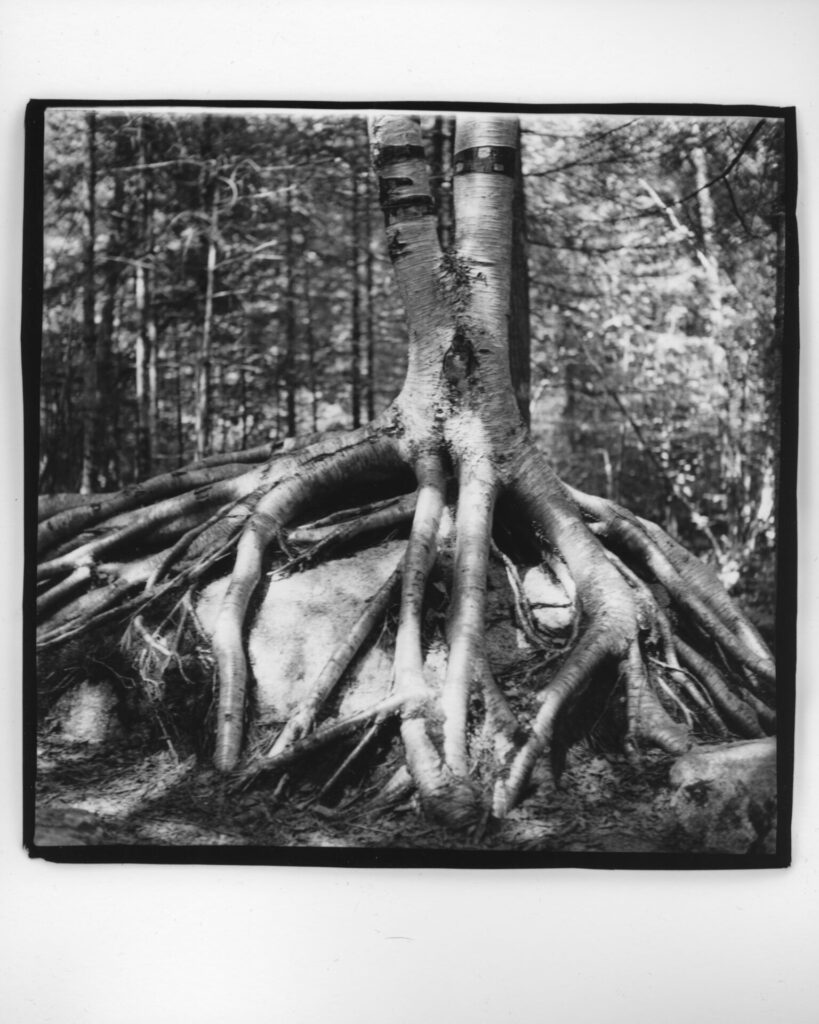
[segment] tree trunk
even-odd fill
[[[213,305],[218,246],[217,245],[219,216],[217,190],[217,184],[213,180],[208,189],[208,223],[204,310],[202,332],[197,365],[196,424],[196,455],[199,462],[206,457],[211,445],[211,379],[212,357]]]
[[[364,179],[364,244],[365,248],[364,271],[364,288],[366,315],[365,328],[366,354],[366,381],[365,385],[368,423],[375,419],[375,331],[373,307],[374,301],[374,261],[372,243],[371,204],[371,194],[370,179],[368,175]]]
[[[152,196],[146,167],[150,160],[149,147],[144,121],[140,119],[137,130],[138,161],[140,170],[139,179],[139,221],[140,253],[135,270],[135,302],[138,319],[135,361],[137,420],[136,473],[137,479],[145,479],[152,471],[156,446],[157,402],[157,334],[152,302],[151,285],[153,263]]]
[[[183,411],[185,399],[182,382],[182,355],[179,329],[175,325],[172,327],[173,347],[175,363],[175,425],[177,456],[177,467],[183,466],[186,446],[185,441],[185,434],[183,426]]]
[[[713,199],[708,186],[709,178],[706,152],[702,142],[700,126],[695,122],[691,129],[690,157],[695,169],[695,184],[700,226],[702,247],[698,254],[703,268],[711,315],[711,333],[718,333],[721,319],[722,294],[719,269],[716,253],[715,237],[716,223]]]
[[[303,298],[306,315],[306,341],[308,362],[309,385],[311,397],[311,416],[312,432],[318,432],[318,384],[316,360],[316,345],[313,327],[313,314],[309,260],[304,260]]]
[[[112,351],[116,328],[118,294],[123,275],[124,264],[122,258],[124,251],[121,226],[125,218],[125,195],[121,175],[115,173],[113,192],[109,210],[109,237],[106,254],[104,281],[105,286],[101,312],[96,361],[101,399],[96,434],[99,439],[100,463],[105,490],[118,486],[121,478],[121,446],[118,386],[113,374]],[[117,146],[119,159],[125,159],[122,143],[118,139]]]
[[[357,167],[353,166],[351,178],[351,230],[350,277],[351,303],[351,407],[353,428],[358,428],[361,424],[361,260],[359,204],[359,172]]]
[[[520,127],[518,133],[512,211],[512,239],[511,268],[512,278],[509,329],[509,353],[512,381],[520,414],[528,427],[530,421],[531,352],[528,259],[526,243],[526,215],[524,182],[522,168],[520,137]]]
[[[85,362],[83,412],[83,451],[80,490],[81,494],[92,494],[98,487],[97,471],[98,467],[97,432],[99,397],[99,389],[97,355],[96,300],[96,222],[97,210],[96,195],[97,183],[96,116],[93,112],[86,115],[87,143],[87,194],[86,215],[87,233],[84,262],[83,309],[83,338]]]
[[[285,295],[284,302],[285,344],[284,377],[286,392],[286,436],[294,437],[297,431],[296,404],[297,377],[296,370],[296,304],[295,281],[295,259],[293,237],[293,208],[291,191],[289,186],[286,192],[285,223],[286,242],[285,247]]]

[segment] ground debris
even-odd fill
[[[391,806],[377,800],[378,786],[361,793],[353,784],[335,796],[335,802],[319,802],[310,787],[274,797],[276,785],[229,793],[220,775],[188,758],[177,763],[167,750],[85,750],[46,742],[41,748],[37,842],[44,845],[113,844],[189,846],[328,847],[545,851],[549,852],[671,852],[675,822],[667,780],[671,759],[661,754],[646,755],[642,772],[632,768],[619,756],[606,757],[582,743],[570,748],[560,783],[535,792],[501,822],[490,820],[479,836],[454,836],[418,815],[417,798],[404,793],[399,804]],[[383,772],[385,781],[394,762],[386,763]]]

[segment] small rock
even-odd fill
[[[696,749],[677,759],[670,773],[670,781],[674,790],[673,803],[679,825],[698,851],[712,853],[776,853],[777,798],[776,743],[774,737]]]
[[[112,684],[105,680],[96,681],[85,680],[62,696],[53,708],[51,717],[59,723],[61,739],[67,743],[101,746],[121,739],[122,729],[117,711],[119,700]]]
[[[571,625],[574,615],[574,607],[564,587],[543,566],[535,566],[526,571],[522,581],[523,591],[536,621],[547,629],[557,630],[566,629]]]

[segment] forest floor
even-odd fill
[[[490,823],[479,836],[454,836],[423,819],[413,796],[388,809],[373,802],[370,790],[354,782],[326,802],[316,800],[307,789],[277,803],[273,786],[230,793],[215,772],[203,768],[193,756],[180,761],[168,749],[150,752],[139,748],[100,750],[45,738],[38,747],[37,845],[97,845],[126,844],[164,846],[351,847],[355,848],[501,850],[556,852],[681,852],[667,775],[674,758],[659,753],[646,755],[639,769],[620,756],[597,754],[585,743],[576,744],[569,752],[559,785],[546,795],[534,794],[503,821]],[[387,753],[383,774],[388,774],[396,751]]]

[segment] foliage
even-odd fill
[[[208,447],[217,452],[277,439],[286,433],[286,392],[295,394],[297,432],[348,425],[350,414],[352,183],[361,173],[363,121],[349,120],[340,133],[336,122],[260,116],[178,115],[130,112],[97,114],[96,236],[94,240],[97,325],[102,328],[106,301],[111,301],[113,378],[106,409],[114,437],[112,466],[99,467],[102,489],[115,489],[137,477],[136,349],[141,325],[134,280],[141,265],[150,280],[150,314],[156,339],[156,433],[150,468],[157,471],[187,462],[195,446],[196,369],[205,317],[208,248],[215,248],[211,376],[213,411]],[[88,232],[87,126],[83,112],[55,110],[48,114],[45,162],[45,296],[42,383],[42,491],[78,490],[81,443],[83,254]],[[356,235],[360,247],[371,251],[376,269],[369,304],[377,360],[375,408],[384,408],[401,379],[400,318],[383,266],[386,258],[374,214],[369,238]],[[377,210],[376,196],[369,194],[367,203]]]
[[[527,133],[528,206],[535,373],[533,424],[549,444],[559,472],[585,490],[605,494],[660,522],[719,567],[725,583],[736,585],[741,571],[773,558],[783,240],[783,159],[781,122],[736,118],[684,119],[622,118],[539,118]]]

